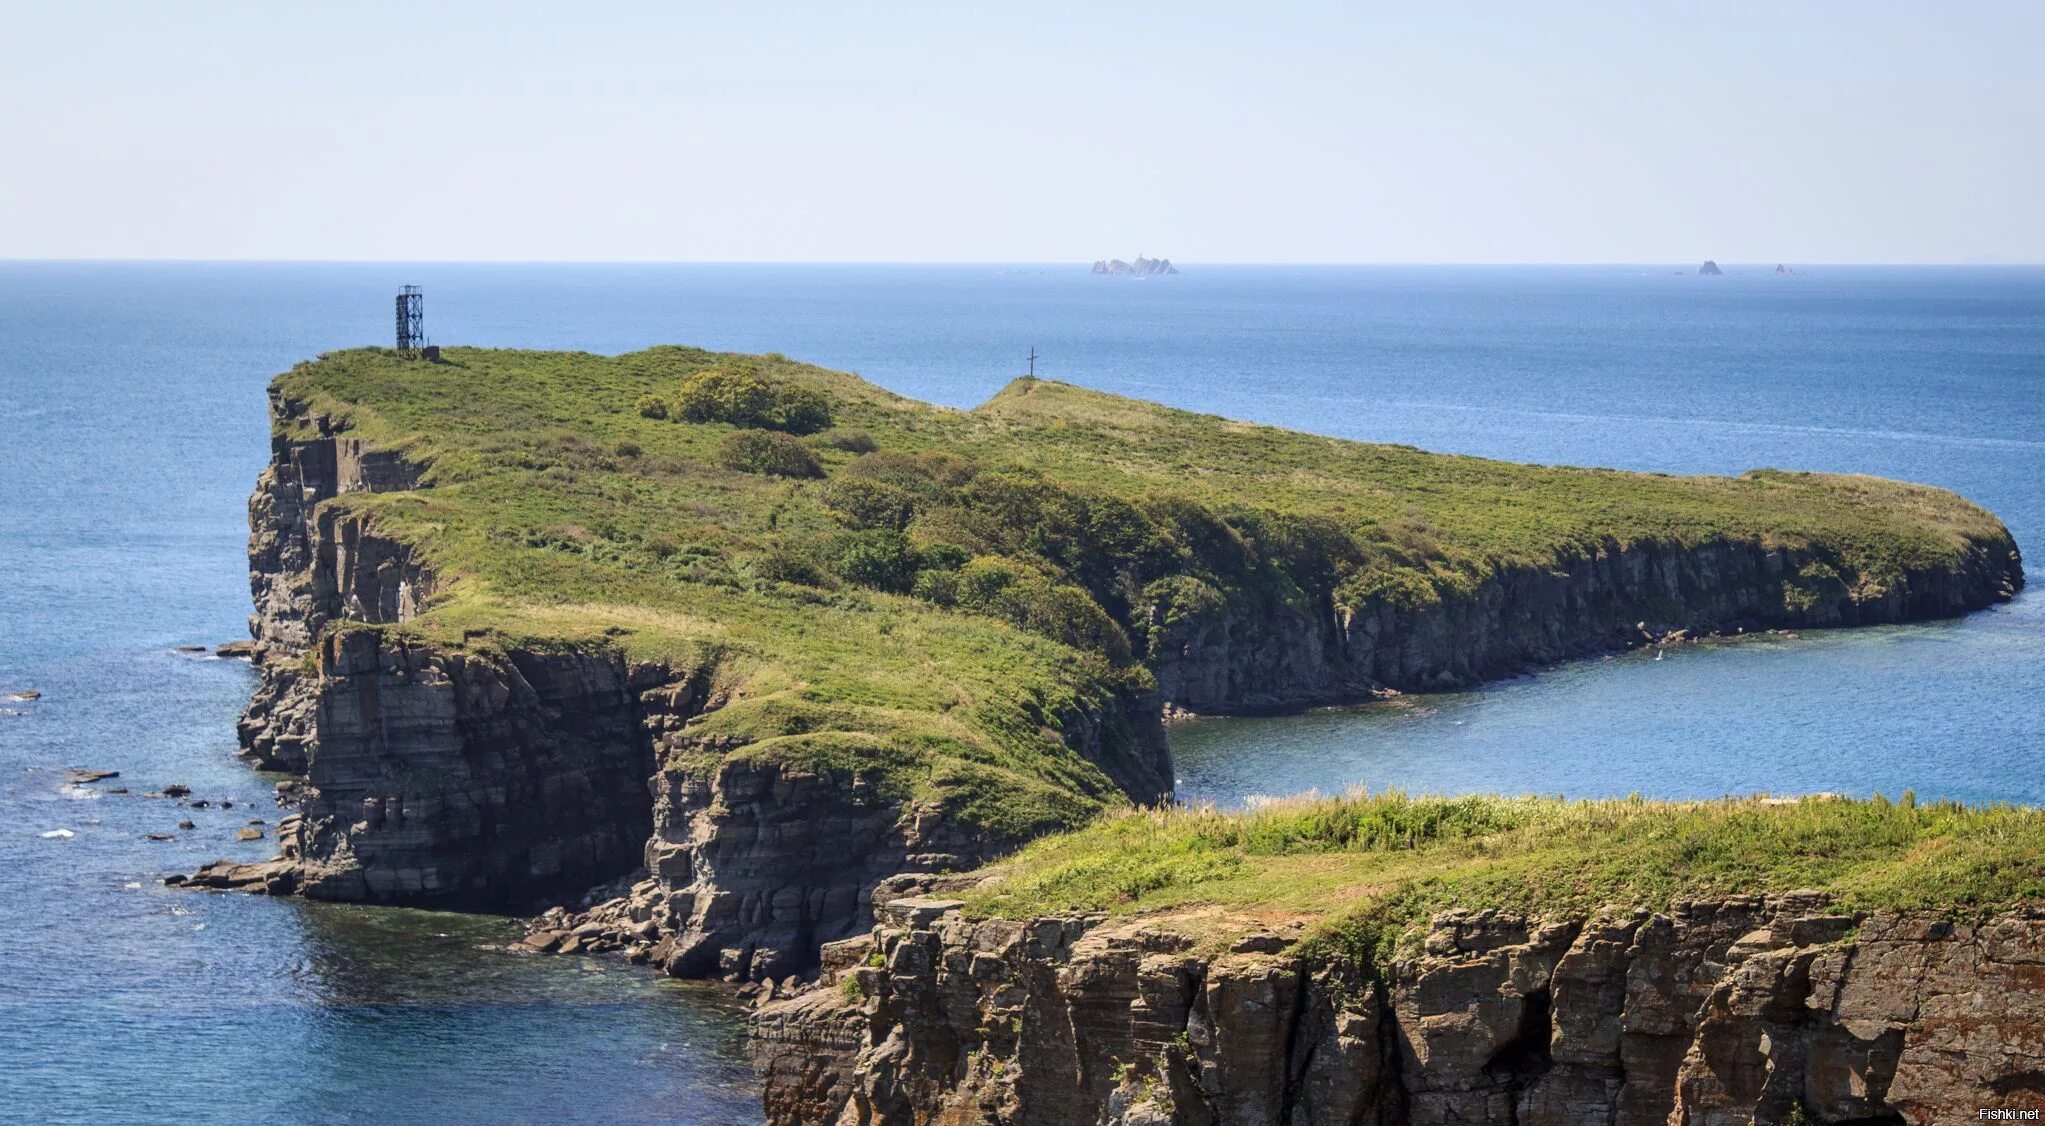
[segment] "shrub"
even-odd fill
[[[649,393],[639,396],[634,405],[634,409],[643,417],[654,419],[665,419],[669,417],[669,407],[666,401],[657,395]]]
[[[743,428],[771,429],[801,435],[823,430],[831,424],[830,401],[819,391],[798,385],[771,381],[748,367],[714,367],[697,372],[683,381],[674,399],[673,410],[681,420],[696,423],[720,422]]]
[[[812,559],[779,546],[750,562],[752,572],[761,579],[815,587],[830,587],[830,579]]]
[[[956,603],[962,608],[995,617],[1077,648],[1101,652],[1116,660],[1125,660],[1131,654],[1126,636],[1088,592],[1077,586],[1057,583],[1042,573],[999,557],[976,558],[956,573]]]
[[[835,539],[826,553],[832,570],[847,581],[863,586],[897,593],[910,591],[916,572],[915,559],[906,539],[897,531],[877,530],[850,533]]]
[[[865,477],[846,475],[835,480],[823,491],[822,502],[841,521],[854,528],[899,531],[907,526],[915,512],[915,498],[901,488]]]
[[[918,572],[912,585],[911,592],[914,596],[941,606],[950,606],[956,604],[959,584],[957,573],[947,570],[923,570]]]
[[[878,443],[870,434],[863,430],[831,429],[818,436],[815,440],[826,446],[854,454],[866,454],[878,450]]]
[[[740,430],[725,436],[717,445],[718,460],[724,467],[741,472],[796,478],[814,478],[823,476],[823,469],[812,451],[795,439],[783,433],[755,430]]]
[[[619,456],[629,458],[637,458],[643,454],[643,448],[636,442],[629,440],[622,440],[615,445],[615,451]]]

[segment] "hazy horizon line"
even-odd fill
[[[61,257],[17,257],[0,255],[0,264],[32,264],[419,265],[814,266],[950,266],[1061,267],[1082,266],[1113,259],[785,259],[427,258],[137,257],[77,256]],[[1686,259],[1615,261],[1372,260],[1224,260],[1182,259],[1160,256],[1163,261],[1205,267],[1494,267],[1499,268],[1574,267],[1652,268],[1695,267],[1709,260],[1723,267],[1899,267],[1954,268],[2045,267],[2045,260],[1984,260],[1951,261],[1867,260],[1805,261],[1790,259]]]

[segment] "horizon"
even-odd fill
[[[384,265],[401,266],[549,266],[937,266],[1068,267],[1089,265],[1097,259],[854,259],[462,258],[122,257],[0,257],[0,264]],[[1913,261],[1909,260],[1809,261],[1790,259],[1724,259],[1604,261],[1315,260],[1198,260],[1159,255],[1177,266],[1236,268],[1560,268],[1583,269],[1614,268],[1695,269],[1708,260],[1725,269],[1790,267],[1820,269],[1843,268],[1902,268],[1981,269],[2045,267],[2045,260]]]

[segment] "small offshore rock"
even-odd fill
[[[120,772],[116,770],[99,770],[74,768],[67,770],[67,780],[70,784],[79,785],[88,784],[120,776]]]
[[[265,835],[263,829],[252,826],[247,826],[237,829],[235,836],[237,841],[253,841],[263,839]]]
[[[223,859],[210,862],[189,875],[171,875],[163,878],[164,885],[227,890],[244,890],[254,893],[278,895],[290,894],[296,887],[299,875],[296,864],[281,856],[261,863],[243,864]]]
[[[176,798],[188,796],[191,792],[190,787],[180,784],[171,784],[161,789],[161,795],[165,797]]]
[[[176,839],[174,834],[158,833],[145,833],[146,839],[153,841],[168,841]]]
[[[191,830],[196,828],[195,823],[189,820],[183,820],[178,823],[177,827],[181,830]]]
[[[256,642],[249,640],[227,642],[218,646],[213,650],[216,656],[224,658],[252,658],[257,650]]]
[[[7,698],[19,701],[33,701],[41,698],[42,692],[35,690],[21,690],[9,694]]]
[[[180,645],[175,647],[175,651],[183,653],[205,653],[207,650],[206,646],[200,645]]]

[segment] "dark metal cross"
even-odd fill
[[[1034,366],[1035,360],[1039,357],[1036,349],[1032,346],[1028,355],[1029,365],[1029,376],[1034,379]]]

